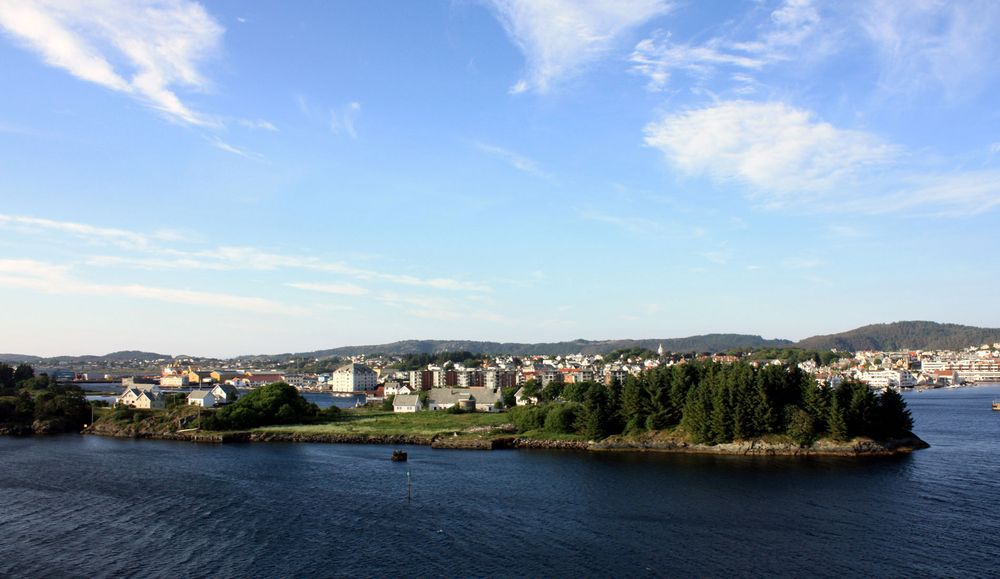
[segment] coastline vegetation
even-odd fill
[[[908,436],[914,425],[902,397],[892,389],[878,395],[862,382],[847,380],[835,387],[820,386],[809,374],[790,364],[757,365],[746,362],[731,363],[697,362],[656,368],[639,376],[628,376],[624,383],[607,386],[594,383],[564,384],[553,382],[543,387],[529,381],[524,388],[524,395],[538,398],[540,404],[513,408],[509,412],[511,420],[521,433],[577,434],[592,440],[599,440],[611,435],[636,436],[650,431],[679,430],[693,443],[718,444],[777,435],[789,437],[800,445],[808,445],[821,438],[843,441],[862,436],[880,440]]]
[[[78,431],[91,420],[92,408],[87,402],[83,392],[78,386],[59,384],[44,373],[37,375],[31,365],[23,364],[14,367],[0,363],[0,433],[11,434],[51,433]]]

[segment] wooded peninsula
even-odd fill
[[[513,388],[502,391],[506,410],[499,413],[463,412],[457,407],[443,411],[392,413],[391,399],[376,407],[322,410],[304,399],[296,389],[280,381],[254,390],[229,405],[215,410],[198,410],[176,400],[164,410],[104,409],[88,432],[116,436],[189,439],[198,441],[275,440],[404,444],[409,443],[458,448],[550,447],[600,449],[645,449],[688,452],[775,454],[892,454],[927,447],[925,443],[912,434],[913,420],[901,395],[892,389],[878,393],[862,382],[846,380],[834,388],[818,384],[809,374],[792,365],[742,362],[727,364],[706,361],[657,368],[609,385],[591,382],[538,384],[528,381],[520,395],[538,399],[536,404],[515,406]]]

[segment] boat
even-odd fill
[[[992,405],[992,410],[996,411],[1000,411],[1000,401],[993,400]]]
[[[398,450],[394,450],[391,456],[391,460],[397,462],[407,461],[408,456],[405,451]]]

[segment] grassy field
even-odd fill
[[[441,411],[427,411],[415,413],[397,413],[364,409],[348,409],[341,414],[336,421],[327,423],[283,426],[271,426],[254,429],[255,431],[309,434],[349,434],[430,436],[465,431],[471,428],[494,426],[510,422],[504,413],[485,413],[451,414]]]

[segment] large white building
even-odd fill
[[[355,363],[351,363],[341,367],[334,371],[329,382],[332,391],[346,393],[372,391],[376,389],[377,385],[377,375],[372,369],[364,365]]]
[[[859,379],[869,385],[872,389],[883,391],[887,389],[899,390],[901,388],[913,388],[916,384],[916,379],[910,372],[897,370],[877,370],[879,371],[864,372],[859,375]]]

